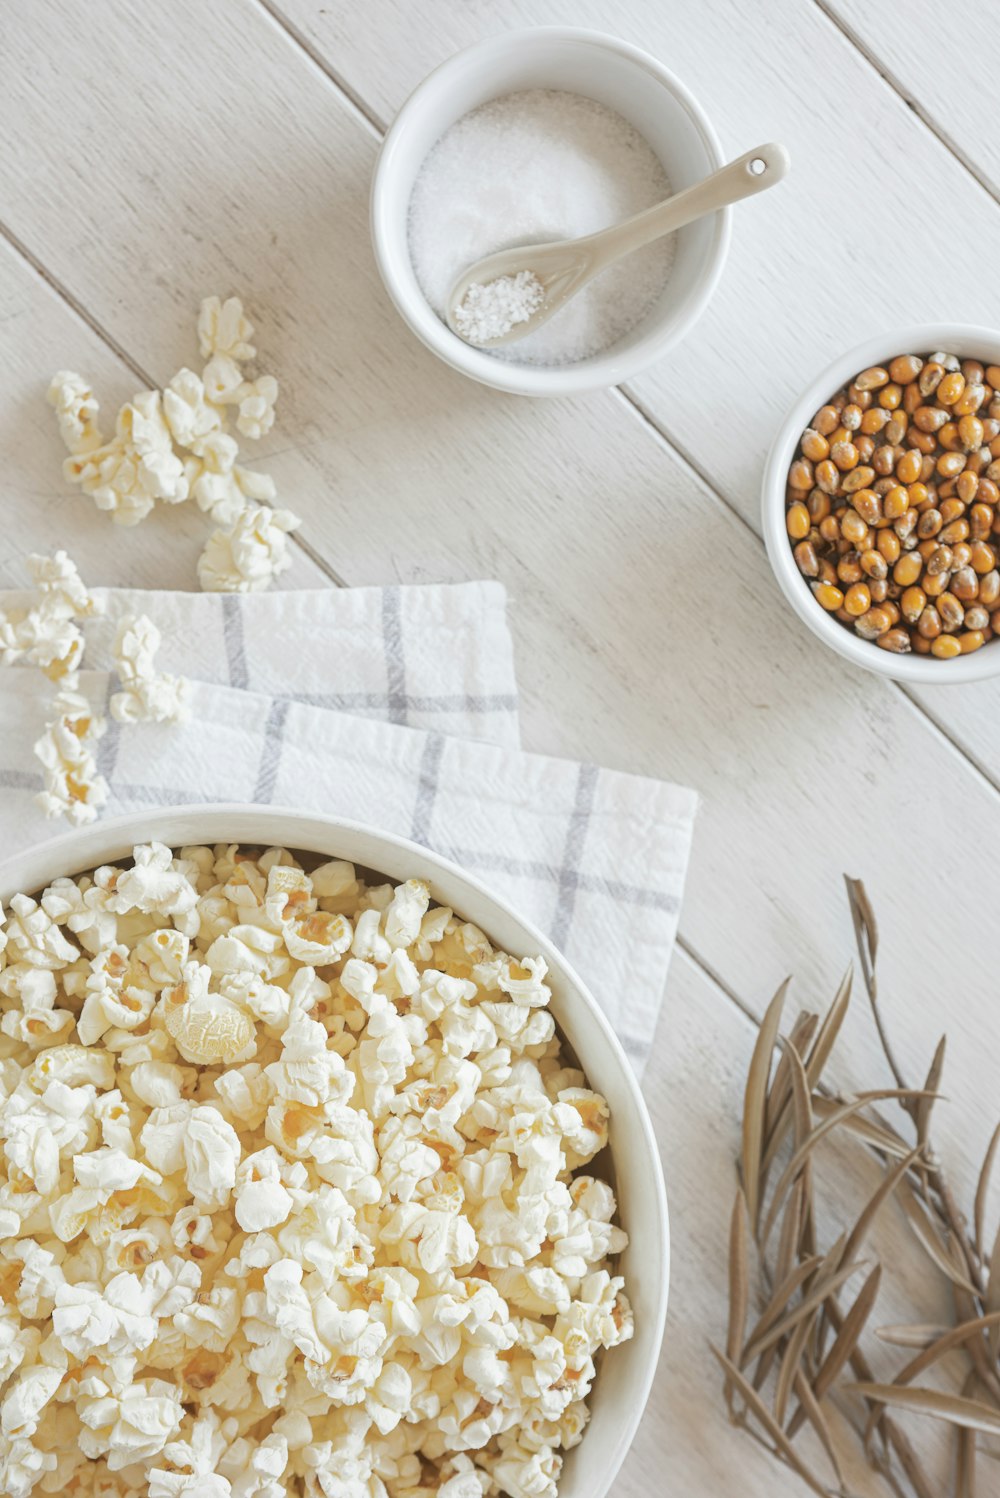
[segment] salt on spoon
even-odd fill
[[[580,238],[537,245],[523,245],[487,256],[467,269],[453,285],[447,301],[447,324],[462,340],[486,349],[510,344],[532,333],[564,307],[585,285],[614,262],[704,216],[770,188],[786,176],[790,166],[789,154],[781,144],[769,143],[748,152],[699,183],[607,229]]]

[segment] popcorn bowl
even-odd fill
[[[635,1315],[635,1337],[615,1349],[599,1370],[589,1402],[591,1417],[580,1447],[568,1452],[559,1484],[559,1498],[605,1498],[630,1446],[650,1392],[663,1333],[668,1294],[669,1234],[666,1197],[655,1137],[640,1090],[621,1045],[588,989],[547,939],[486,886],[449,861],[405,839],[352,822],[279,808],[226,804],[155,809],[109,819],[45,841],[0,863],[0,899],[6,905],[13,893],[38,891],[61,875],[73,876],[130,855],[134,844],[158,841],[175,848],[185,844],[235,842],[345,859],[397,882],[416,876],[429,882],[432,898],[479,926],[496,945],[518,955],[541,955],[548,965],[554,1017],[592,1087],[607,1097],[611,1112],[608,1173],[618,1198],[619,1220],[631,1239],[620,1260]]]

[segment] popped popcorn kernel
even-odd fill
[[[160,632],[148,615],[125,615],[120,621],[113,648],[115,668],[123,689],[111,696],[109,707],[112,717],[122,723],[143,721],[175,723],[184,721],[189,715],[190,684],[186,678],[156,671],[155,657],[163,640]]]
[[[200,353],[206,360],[221,354],[237,362],[253,358],[257,351],[249,341],[253,334],[253,327],[244,314],[240,299],[232,296],[223,302],[217,295],[202,300],[197,325]]]
[[[287,536],[302,523],[289,509],[275,509],[268,505],[254,505],[241,511],[230,528],[213,532],[198,562],[199,583],[204,591],[248,592],[266,589],[273,580],[291,566]]]

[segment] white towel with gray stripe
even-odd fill
[[[109,669],[116,620],[126,613],[148,613],[164,636],[157,667],[192,678],[191,720],[182,726],[110,724],[100,746],[100,766],[111,787],[107,814],[181,802],[245,801],[315,810],[366,822],[422,843],[474,871],[552,937],[584,977],[606,1010],[638,1072],[649,1056],[675,936],[696,804],[694,793],[675,785],[521,751],[512,649],[502,585],[485,582],[461,585],[280,592],[248,596],[106,590],[106,616],[86,624],[88,666],[80,681],[91,702],[104,703],[119,684]],[[42,781],[31,748],[44,727],[51,686],[36,668],[17,666],[0,671],[0,819],[4,855],[58,831],[33,804]],[[0,609],[20,596],[0,593]]]

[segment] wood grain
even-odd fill
[[[988,119],[988,104],[977,83],[996,78],[1000,69],[1000,27],[996,13],[988,7],[958,15],[955,31],[922,21],[905,0],[885,0],[877,6],[865,4],[863,0],[821,0],[822,4],[873,65],[927,125],[995,198],[1000,198],[1000,143]]]
[[[969,230],[985,263],[1000,262],[1000,208],[815,3],[771,0],[765,25],[752,23],[741,0],[715,0],[694,10],[682,0],[627,0],[611,15],[598,0],[482,0],[458,6],[447,0],[371,0],[360,26],[351,0],[265,0],[333,77],[342,78],[373,120],[384,127],[426,72],[449,53],[507,27],[568,23],[616,33],[657,55],[691,87],[718,129],[724,150],[733,155],[764,139],[784,139],[792,149],[793,172],[775,193],[737,209],[729,261],[721,285],[694,333],[660,365],[627,385],[628,394],[752,528],[759,532],[759,483],[766,451],[786,411],[804,384],[845,348],[892,326],[945,320],[995,325],[995,300],[979,277],[953,274],[941,235],[913,234],[900,247],[899,226],[925,195],[944,204]],[[883,37],[889,68],[914,69],[922,57],[919,96],[930,109],[958,108],[977,120],[978,161],[999,150],[981,120],[982,97],[965,83],[969,57],[961,31],[918,19],[925,9],[894,0],[883,6],[836,0],[866,31]],[[993,727],[1000,713],[1000,682],[968,688],[914,689],[908,696],[1000,786],[1000,747]],[[1000,27],[983,16],[979,29],[988,75],[1000,60]],[[787,670],[808,663],[813,645],[781,658]]]
[[[816,5],[774,0],[766,27],[735,1],[628,0],[610,16],[595,0],[474,0],[468,4],[283,0],[280,19],[254,0],[144,7],[99,0],[89,8],[8,0],[1,114],[0,205],[14,242],[0,247],[0,378],[7,519],[0,580],[15,583],[20,552],[63,543],[95,582],[192,587],[203,518],[184,508],[120,532],[60,481],[61,447],[43,393],[52,370],[74,365],[93,378],[113,408],[136,388],[135,369],[160,382],[196,356],[192,318],[203,294],[239,292],[251,307],[264,364],[282,383],[277,426],[260,450],[324,568],[351,584],[499,576],[511,589],[527,745],[692,783],[704,796],[678,957],[649,1086],[674,1198],[675,1263],[672,1326],[651,1413],[618,1489],[633,1498],[661,1482],[663,1452],[676,1452],[671,1494],[727,1492],[738,1473],[748,1496],[797,1490],[721,1424],[703,1339],[724,1336],[724,1248],[740,1084],[753,1035],[725,992],[758,1015],[786,970],[797,973],[791,1004],[828,1002],[848,957],[851,934],[839,874],[864,876],[883,924],[882,988],[904,1068],[921,1077],[943,1027],[951,1038],[937,1138],[970,1188],[997,1109],[994,1056],[1000,1035],[988,906],[1000,820],[999,686],[956,688],[910,698],[883,682],[847,670],[787,616],[755,534],[760,461],[781,411],[819,363],[874,328],[925,317],[983,320],[979,282],[954,276],[930,306],[926,287],[941,284],[941,243],[924,234],[899,258],[898,223],[923,184],[961,218],[983,264],[1000,250],[1000,211]],[[744,210],[718,298],[681,351],[626,392],[541,403],[498,396],[449,372],[407,335],[378,284],[367,235],[367,189],[381,123],[440,56],[492,30],[547,19],[611,27],[663,56],[699,93],[733,154],[759,139],[788,137],[799,169],[779,193]],[[869,1022],[859,1004],[844,1030],[840,1076],[854,1089],[883,1082]],[[300,556],[292,582],[316,582],[320,569]]]
[[[191,311],[209,288],[246,290],[258,325],[258,343],[283,381],[279,423],[266,445],[280,493],[306,517],[305,536],[349,583],[499,575],[511,588],[525,702],[525,741],[537,749],[588,757],[696,785],[705,795],[682,930],[692,952],[758,1013],[786,968],[823,998],[839,978],[849,942],[838,877],[844,866],[867,877],[887,931],[897,931],[908,1028],[900,1043],[908,1066],[922,1072],[941,1028],[940,995],[988,991],[993,969],[973,904],[950,907],[948,941],[931,945],[919,973],[906,968],[906,936],[938,887],[922,870],[946,870],[955,853],[954,794],[980,835],[964,855],[963,878],[985,889],[992,877],[991,836],[1000,835],[1000,799],[893,688],[845,669],[786,616],[756,539],[617,394],[538,403],[496,396],[445,369],[402,331],[377,282],[368,247],[366,196],[376,137],[324,76],[255,3],[212,14],[196,6],[143,13],[141,47],[121,5],[104,0],[108,63],[137,102],[132,130],[119,129],[119,106],[77,59],[90,34],[90,18],[69,11],[57,46],[44,36],[36,10],[26,7],[12,38],[13,55],[47,52],[47,82],[4,101],[5,127],[21,144],[0,163],[0,185],[16,232],[142,367],[161,380],[192,355]],[[951,1015],[953,1067],[968,1079],[954,1121],[972,1152],[992,1125],[993,1078],[979,1038],[984,1015],[959,1003]],[[70,135],[87,138],[104,170],[91,180],[45,170],[71,148]],[[934,788],[920,821],[919,859],[898,818],[910,787]],[[871,1036],[859,1017],[845,1037],[850,1062],[864,1072]],[[169,92],[142,87],[152,58],[173,75]]]

